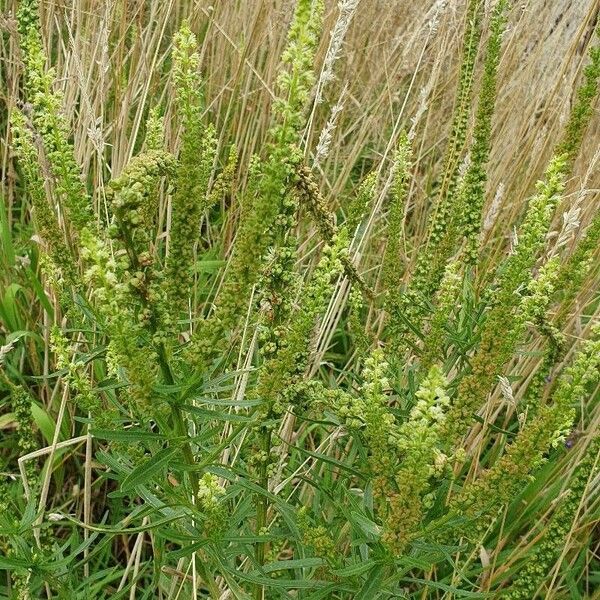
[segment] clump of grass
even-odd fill
[[[584,596],[599,576],[593,537],[578,534],[594,527],[600,342],[597,318],[597,213],[578,237],[552,245],[557,209],[572,202],[571,180],[592,120],[600,76],[600,51],[595,38],[563,132],[533,194],[519,212],[512,244],[501,238],[481,245],[490,176],[507,25],[514,16],[509,2],[498,0],[486,16],[484,2],[468,1],[450,134],[435,141],[444,151],[434,160],[427,130],[407,115],[386,131],[385,151],[378,157],[351,158],[332,146],[334,129],[324,115],[328,149],[313,152],[312,138],[351,19],[359,18],[358,3],[343,3],[325,58],[319,53],[327,11],[320,0],[298,0],[289,26],[262,146],[230,136],[228,120],[208,102],[202,28],[191,18],[179,24],[156,88],[126,120],[135,138],[127,161],[116,147],[99,152],[101,167],[81,166],[55,73],[49,64],[37,2],[22,1],[12,34],[22,56],[21,97],[8,118],[23,217],[0,220],[7,289],[0,299],[1,430],[14,430],[2,443],[4,485],[0,494],[1,589],[6,597],[298,598],[501,597],[516,598]],[[43,319],[23,321],[19,293],[43,310]],[[328,191],[328,169],[347,171],[340,190]],[[16,264],[14,245],[26,247],[30,263]],[[136,77],[123,66],[122,78]]]

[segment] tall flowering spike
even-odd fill
[[[392,509],[391,504],[397,491],[395,476],[399,469],[400,455],[398,451],[399,427],[393,414],[388,407],[388,396],[389,382],[387,378],[389,368],[382,349],[376,349],[365,359],[362,374],[364,382],[357,397],[337,390],[327,398],[329,405],[348,429],[357,432],[363,440],[369,454],[368,459],[369,474],[372,479],[374,497],[377,502],[377,510],[386,526],[384,538],[389,547],[396,548],[396,543],[392,534],[393,528],[387,518]]]
[[[203,109],[202,84],[199,72],[200,57],[197,51],[197,40],[185,21],[174,39],[173,62],[173,73],[176,96],[176,107],[182,130],[181,146],[175,181],[175,191],[172,198],[171,224],[166,279],[169,299],[179,308],[189,296],[193,281],[193,262],[195,241],[199,238],[200,221],[211,200],[208,191],[209,182],[216,154],[217,141],[214,128],[203,124]]]
[[[489,526],[490,518],[494,518],[502,507],[513,499],[526,483],[531,474],[543,462],[545,454],[552,448],[559,445],[572,428],[576,410],[585,400],[600,378],[600,326],[595,326],[593,333],[594,339],[586,340],[578,352],[572,364],[560,376],[551,404],[542,406],[524,426],[495,465],[485,471],[472,483],[466,486],[450,505],[450,512],[469,516],[472,524],[460,530],[459,535],[474,538]]]
[[[162,150],[148,150],[132,159],[127,165],[119,176],[110,182],[107,194],[111,202],[117,233],[128,252],[134,268],[143,267],[152,262],[149,253],[149,243],[154,233],[153,228],[155,220],[156,206],[156,190],[161,177],[173,175],[175,167],[175,158],[169,153]]]
[[[366,359],[363,372],[364,382],[358,398],[345,393],[330,394],[328,400],[332,408],[348,428],[359,432],[369,450],[369,464],[375,498],[384,524],[383,540],[394,553],[401,554],[415,534],[428,500],[426,496],[431,484],[431,479],[442,471],[447,459],[440,449],[443,440],[440,436],[440,428],[445,419],[445,413],[449,403],[446,378],[437,366],[432,367],[416,393],[416,401],[407,420],[401,426],[397,423],[393,414],[387,407],[389,383],[387,379],[388,366],[382,351],[377,349]]]
[[[396,153],[394,167],[394,177],[391,201],[389,211],[389,220],[386,246],[383,258],[382,271],[382,285],[385,296],[384,304],[387,320],[388,343],[393,354],[400,354],[400,349],[404,347],[407,331],[405,319],[407,311],[411,310],[406,303],[406,297],[402,292],[402,282],[403,270],[400,263],[402,252],[404,214],[407,198],[409,179],[411,155],[410,140],[404,132],[400,138],[399,145]]]
[[[341,255],[347,252],[348,243],[347,234],[343,231],[334,242],[333,249],[327,247],[312,279],[304,292],[300,312],[293,311],[291,300],[297,280],[293,268],[296,255],[294,243],[285,238],[274,250],[272,260],[266,265],[262,275],[260,301],[262,316],[262,329],[260,337],[260,350],[264,360],[259,373],[256,394],[262,401],[260,411],[263,417],[257,430],[258,451],[256,459],[258,483],[263,489],[268,487],[272,448],[271,421],[285,410],[291,399],[288,395],[304,374],[312,345],[312,338],[317,319],[326,309],[331,293],[332,282],[342,271]],[[256,509],[256,530],[260,531],[267,523],[268,500],[264,497],[259,500]],[[256,560],[260,565],[264,562],[265,544],[259,543],[256,548]]]
[[[46,67],[47,58],[44,52],[39,27],[39,19],[37,2],[22,2],[17,15],[18,28],[21,38],[21,46],[25,68],[25,89],[27,100],[31,105],[33,122],[41,137],[51,173],[54,191],[58,196],[76,233],[89,226],[93,218],[91,202],[81,176],[81,171],[75,159],[73,146],[69,138],[70,134],[68,123],[62,111],[62,94],[54,89],[54,70]]]
[[[436,292],[443,276],[445,265],[456,248],[456,244],[460,235],[464,236],[466,245],[464,259],[467,263],[474,264],[477,259],[487,178],[487,163],[489,157],[492,119],[495,107],[497,74],[500,58],[503,33],[505,29],[508,0],[500,0],[494,9],[490,25],[490,33],[486,48],[483,75],[480,88],[474,126],[473,138],[466,170],[458,185],[459,169],[452,184],[453,197],[445,202],[444,230],[436,233],[434,239],[438,240],[435,246],[431,246],[431,238],[428,242],[428,249],[432,251],[427,264],[421,262],[421,271],[417,265],[417,282],[422,279],[421,293],[430,296]],[[439,215],[435,215],[436,223]]]
[[[289,70],[283,69],[278,76],[280,95],[274,104],[274,112],[279,122],[272,130],[271,159],[266,163],[261,194],[261,204],[266,204],[266,217],[265,228],[267,246],[282,246],[284,256],[290,251],[295,251],[296,241],[291,233],[296,223],[297,213],[297,195],[291,187],[297,179],[298,170],[302,162],[301,139],[301,132],[306,122],[305,109],[310,97],[310,91],[314,82],[313,61],[322,25],[323,7],[322,0],[298,0],[288,37],[287,45],[282,57],[283,64],[289,65]]]
[[[427,243],[427,252],[420,253],[415,272],[415,282],[417,290],[425,286],[429,278],[431,261],[441,240],[446,236],[455,202],[455,194],[460,172],[461,156],[465,148],[470,110],[476,58],[481,34],[481,0],[469,0],[467,11],[467,27],[463,41],[462,58],[450,137],[446,152],[440,190],[436,205],[430,219]]]
[[[279,100],[276,105],[282,127],[274,131],[276,140],[290,142],[286,135],[291,134],[295,137],[303,126],[305,120],[303,114],[310,96],[310,91],[315,80],[313,68],[314,56],[322,29],[323,13],[324,8],[322,0],[297,0],[294,16],[289,30],[286,48],[282,56],[282,62],[289,66],[289,70],[281,71],[277,81],[280,87]]]
[[[555,151],[556,154],[566,154],[569,165],[574,161],[578,153],[589,122],[594,112],[594,101],[598,94],[600,81],[600,23],[596,28],[597,45],[592,45],[589,50],[589,62],[584,71],[584,80],[577,92],[577,98],[571,110],[562,140]]]
[[[544,356],[541,364],[528,386],[524,400],[528,416],[532,416],[535,412],[543,395],[544,388],[554,366],[566,352],[565,336],[562,332],[562,323],[554,323],[550,310],[560,279],[562,258],[558,255],[554,255],[542,265],[536,277],[531,280],[527,288],[527,294],[524,298],[520,308],[521,313],[520,318],[534,326],[544,337],[546,345],[544,349]]]
[[[411,411],[408,420],[400,427],[395,445],[401,457],[401,464],[394,477],[396,489],[387,496],[389,505],[384,538],[396,554],[402,553],[414,535],[427,503],[426,494],[430,488],[431,479],[442,470],[446,462],[446,457],[440,450],[440,425],[445,421],[445,412],[449,404],[446,379],[439,367],[433,366],[415,394],[416,402]]]
[[[558,254],[547,260],[540,268],[537,276],[530,281],[527,290],[527,294],[523,300],[521,307],[523,317],[526,321],[543,328],[546,324],[546,317],[549,306],[553,298],[560,277],[561,263],[561,258]]]
[[[473,265],[477,260],[487,177],[487,164],[489,156],[492,119],[495,107],[497,74],[501,51],[502,37],[505,28],[508,0],[500,0],[494,9],[491,21],[490,36],[487,45],[483,77],[480,90],[473,134],[473,141],[470,153],[470,161],[461,190],[461,197],[457,203],[460,211],[461,229],[466,239],[466,261]]]
[[[282,69],[278,77],[279,96],[274,103],[273,110],[276,122],[270,132],[269,159],[266,163],[261,188],[261,194],[256,203],[256,216],[264,220],[258,229],[263,231],[257,250],[262,252],[271,244],[282,239],[292,224],[296,207],[290,188],[296,177],[297,170],[303,159],[301,149],[301,134],[306,121],[305,110],[310,97],[310,91],[314,82],[313,61],[322,25],[323,7],[322,0],[298,0],[293,20],[288,35],[287,45],[281,60],[287,68]]]
[[[548,166],[543,180],[537,183],[537,194],[530,200],[524,220],[518,231],[518,243],[514,251],[506,260],[500,271],[498,289],[501,295],[496,294],[496,304],[506,301],[510,298],[514,298],[514,291],[524,285],[528,285],[531,278],[531,270],[537,257],[545,243],[547,233],[554,213],[565,187],[565,172],[566,158],[563,154],[552,158]]]
[[[147,119],[146,126],[145,145],[147,150],[160,150],[164,149],[164,117],[161,115],[159,106],[154,106],[150,111]]]
[[[226,352],[230,331],[235,328],[248,304],[251,287],[250,283],[257,277],[254,269],[258,268],[259,261],[255,254],[255,231],[248,227],[248,222],[254,221],[256,214],[254,208],[258,198],[263,168],[263,164],[257,156],[253,156],[249,165],[246,187],[238,193],[237,199],[240,205],[239,221],[240,225],[232,253],[221,289],[215,301],[215,310],[210,316],[199,321],[196,327],[190,344],[187,349],[186,354],[189,361],[201,367],[206,365],[213,357]]]
[[[75,399],[78,406],[92,417],[95,425],[99,427],[108,426],[110,422],[110,412],[103,409],[100,399],[93,391],[91,382],[85,371],[85,364],[75,359],[74,352],[62,330],[55,325],[51,331],[51,347],[57,358],[56,362],[58,369],[65,370],[63,381],[67,383],[76,394]]]
[[[13,146],[16,151],[26,182],[26,188],[30,195],[37,231],[47,246],[47,251],[55,267],[60,273],[67,283],[72,284],[77,280],[74,257],[66,244],[53,207],[49,206],[47,197],[45,180],[40,163],[40,157],[34,141],[33,133],[29,128],[24,114],[18,109],[14,108],[11,112],[11,130],[13,138]]]
[[[138,416],[146,416],[151,413],[152,386],[156,376],[157,355],[147,343],[147,332],[145,328],[148,308],[140,307],[140,299],[133,294],[140,279],[130,275],[131,265],[129,258],[121,251],[113,254],[107,243],[84,228],[81,237],[81,252],[86,268],[84,275],[85,281],[91,285],[93,290],[93,298],[99,320],[110,339],[107,362],[111,374],[129,384],[129,393],[128,404],[132,412]]]
[[[446,355],[447,343],[446,327],[456,309],[463,280],[461,273],[462,258],[461,257],[448,263],[439,289],[436,295],[434,312],[425,335],[424,344],[421,355],[421,364],[424,369],[428,369],[437,362],[443,362]]]
[[[596,215],[572,255],[564,262],[557,256],[551,257],[542,267],[537,277],[531,281],[522,309],[524,318],[533,322],[548,340],[549,345],[546,349],[543,362],[528,389],[526,400],[530,413],[536,409],[537,399],[541,394],[547,377],[554,365],[565,352],[564,337],[561,332],[565,317],[593,263],[594,256],[600,236],[600,218]],[[576,102],[571,111],[562,141],[557,148],[563,158],[563,163],[559,168],[565,176],[577,156],[585,130],[591,117],[593,102],[598,93],[598,84],[600,80],[600,46],[591,46],[589,53],[590,61],[584,71],[584,81],[578,90]],[[561,294],[561,305],[556,318],[552,319],[547,312],[554,293],[560,289]],[[595,32],[600,38],[600,26]]]
[[[538,194],[530,200],[525,218],[519,230],[519,242],[513,253],[505,261],[501,268],[497,284],[493,292],[494,302],[483,325],[480,342],[471,361],[471,370],[459,383],[457,396],[446,421],[444,434],[450,443],[456,443],[469,427],[473,413],[481,407],[504,366],[511,357],[524,330],[526,316],[519,309],[522,300],[515,291],[527,287],[531,279],[531,271],[544,244],[555,208],[564,189],[564,174],[565,156],[554,157],[548,167],[544,180],[537,183]]]
[[[529,553],[526,561],[518,572],[512,584],[502,597],[508,600],[528,600],[535,597],[537,591],[551,572],[552,568],[564,549],[566,540],[573,528],[583,500],[590,489],[592,480],[596,477],[600,468],[600,439],[597,434],[587,449],[584,458],[578,464],[573,475],[570,480],[564,497],[556,509],[552,517],[544,529],[543,537]]]
[[[402,252],[404,213],[406,205],[410,171],[411,151],[410,142],[407,135],[403,133],[400,139],[394,162],[394,180],[388,218],[387,243],[383,257],[382,272],[382,284],[386,297],[386,306],[399,296],[402,279],[402,271],[400,263]]]
[[[453,197],[458,179],[461,155],[465,147],[467,133],[476,58],[481,35],[481,0],[469,0],[466,17],[467,27],[463,41],[462,56],[462,61],[459,73],[458,87],[454,110],[450,136],[445,158],[442,183],[436,213],[430,225],[429,242],[435,244],[444,233],[446,216],[452,205]]]
[[[303,165],[298,168],[298,175],[297,188],[300,202],[308,208],[313,218],[322,237],[326,243],[332,244],[334,239],[339,233],[333,217],[327,205],[309,168]],[[373,297],[373,292],[366,284],[348,257],[341,257],[347,277],[353,282],[369,297]],[[343,227],[348,231],[347,227]]]
[[[373,172],[368,174],[360,184],[356,194],[352,199],[348,208],[348,213],[345,224],[350,234],[353,234],[369,212],[373,203],[376,191],[377,177],[377,173]]]
[[[203,128],[202,121],[203,97],[201,92],[202,84],[199,70],[200,66],[200,58],[198,51],[196,38],[191,30],[188,22],[184,21],[174,37],[173,58],[173,73],[177,112],[184,129],[182,140],[184,144],[200,144],[200,135]],[[192,129],[198,135],[196,140],[191,139]]]
[[[583,236],[570,257],[562,263],[556,287],[562,293],[561,302],[561,307],[559,313],[559,327],[565,316],[580,289],[585,279],[589,274],[595,263],[594,258],[600,243],[600,210],[595,216],[592,222],[587,228]]]
[[[352,338],[356,354],[359,360],[366,356],[372,341],[369,335],[365,330],[365,325],[362,318],[365,303],[362,292],[357,287],[353,287],[348,297],[348,328]]]
[[[454,249],[457,235],[457,217],[459,206],[457,189],[461,173],[461,158],[465,148],[470,110],[476,58],[481,34],[481,0],[470,0],[467,9],[467,22],[462,51],[462,60],[450,136],[445,157],[441,183],[435,206],[429,220],[426,247],[419,250],[413,275],[407,291],[397,298],[395,306],[397,329],[393,334],[397,341],[399,349],[414,345],[413,330],[420,330],[427,312],[427,302],[436,292],[444,272],[446,264]],[[463,178],[460,187],[465,187]]]
[[[359,419],[362,424],[362,434],[368,446],[370,454],[369,461],[371,473],[374,478],[374,489],[380,500],[384,500],[394,476],[397,467],[398,459],[397,454],[391,451],[397,440],[397,434],[398,426],[393,415],[387,407],[389,383],[388,378],[388,364],[385,360],[384,352],[380,349],[375,349],[365,361],[362,375],[364,380],[359,397],[354,404],[354,417]]]
[[[233,254],[216,304],[226,303],[225,309],[218,308],[214,316],[196,330],[188,350],[188,358],[200,366],[213,354],[216,342],[222,342],[247,306],[252,287],[256,282],[269,247],[282,241],[294,224],[297,205],[292,190],[298,167],[304,159],[301,150],[302,133],[306,120],[305,112],[314,80],[313,63],[322,23],[323,9],[322,0],[298,0],[282,61],[284,66],[278,78],[278,96],[273,105],[274,124],[268,134],[267,159],[253,175],[255,186],[251,191],[253,197],[249,202],[249,207],[240,223]]]
[[[117,242],[118,251],[122,254],[117,275],[119,282],[125,284],[132,295],[130,302],[130,311],[137,321],[136,326],[140,326],[152,332],[156,343],[164,344],[173,329],[173,311],[169,308],[165,291],[161,284],[161,273],[156,269],[153,243],[156,235],[156,217],[158,205],[158,192],[160,179],[165,176],[173,176],[177,164],[173,155],[163,150],[148,150],[131,159],[118,177],[111,181],[107,190],[107,197],[111,202],[113,217],[109,232]]]
[[[360,393],[356,396],[338,389],[334,390],[316,388],[313,392],[316,392],[314,401],[315,405],[324,405],[333,410],[347,429],[360,432],[365,441],[373,460],[369,459],[371,472],[382,487],[386,489],[393,476],[398,457],[389,451],[397,438],[398,426],[393,415],[387,408],[387,391],[389,384],[387,377],[388,366],[382,349],[374,349],[365,360],[362,372],[363,382]]]

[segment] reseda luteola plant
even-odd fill
[[[68,120],[44,46],[38,2],[23,0],[15,17],[23,63],[22,102],[10,110],[12,145],[39,243],[44,284],[55,303],[46,334],[50,350],[43,372],[24,376],[9,358],[20,337],[0,349],[0,385],[15,423],[16,451],[2,470],[12,473],[0,495],[0,566],[9,576],[0,584],[16,598],[135,596],[136,589],[153,598],[359,598],[446,597],[485,592],[505,598],[565,597],[560,566],[575,551],[591,544],[574,530],[586,522],[600,463],[592,416],[600,377],[600,326],[578,306],[582,289],[596,285],[600,217],[596,213],[571,247],[548,250],[557,210],[568,203],[567,187],[594,111],[600,79],[600,29],[590,50],[580,86],[554,152],[516,224],[516,241],[494,265],[481,241],[499,74],[512,3],[468,0],[453,119],[428,210],[426,243],[416,248],[411,237],[419,143],[412,135],[399,132],[385,184],[385,164],[353,182],[341,211],[328,195],[305,134],[319,82],[314,80],[325,10],[322,0],[297,0],[280,66],[270,128],[261,153],[244,162],[235,146],[220,135],[203,93],[202,58],[191,22],[184,21],[173,38],[169,80],[175,104],[165,107],[162,94],[148,101],[145,135],[131,159],[100,189],[92,189],[77,163]],[[63,451],[85,443],[85,470],[83,512],[49,504],[53,489],[61,485]],[[48,378],[56,382],[57,420],[42,443],[37,395],[47,394]],[[517,556],[508,569],[492,571],[479,558],[495,547],[497,562],[512,548]],[[499,379],[519,381],[520,397],[508,404],[497,391]],[[517,511],[533,513],[539,529],[517,516],[505,532],[506,520]],[[539,357],[528,377],[519,377],[527,353]],[[358,249],[363,243],[377,258],[368,270]],[[569,334],[572,314],[580,316],[581,340]],[[564,461],[571,466],[559,485],[551,479]],[[125,540],[126,553],[113,556],[111,547]],[[164,134],[168,125],[178,133],[173,145]],[[584,430],[572,449],[571,434],[580,425]],[[384,218],[385,234],[371,229]]]

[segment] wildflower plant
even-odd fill
[[[122,60],[92,133],[87,118],[96,116],[81,72],[76,90],[62,72],[79,63],[81,41],[75,21],[49,36],[50,8],[23,0],[6,35],[19,52],[13,66],[18,97],[6,109],[10,203],[0,197],[0,477],[0,596],[24,598],[255,598],[345,599],[484,596],[519,598],[585,596],[598,578],[597,541],[590,533],[597,513],[599,337],[597,290],[600,223],[595,202],[574,205],[572,189],[592,136],[600,77],[598,35],[589,36],[587,57],[568,115],[535,184],[497,157],[503,132],[495,126],[513,39],[504,33],[520,21],[510,1],[470,1],[455,10],[445,40],[458,48],[416,96],[413,89],[429,70],[425,49],[413,74],[398,84],[403,100],[386,84],[386,101],[397,120],[382,125],[357,152],[350,151],[366,116],[344,70],[360,59],[348,51],[368,2],[342,1],[330,39],[324,26],[330,16],[322,0],[296,0],[277,65],[265,48],[244,47],[249,29],[237,40],[218,21],[223,4],[207,11],[181,5],[161,30],[150,22],[167,9],[158,5],[138,16],[146,44],[162,33],[151,62],[154,74],[125,102],[122,92],[139,78],[138,35],[106,29],[90,64]],[[238,48],[224,89],[215,90],[213,31]],[[571,206],[582,229],[552,243],[557,209]],[[447,4],[434,2],[424,49],[435,48]],[[122,142],[97,148],[90,138],[97,133]],[[492,200],[488,193],[500,177],[509,192]],[[340,87],[344,108],[327,106],[329,94]],[[488,202],[508,221],[482,218]],[[260,84],[258,93],[245,79],[247,67]],[[505,234],[509,224],[516,232],[512,246]],[[446,96],[455,75],[455,96]],[[252,27],[261,28],[263,8]]]

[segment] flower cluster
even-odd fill
[[[491,128],[495,105],[497,72],[500,59],[503,32],[505,28],[508,0],[500,0],[496,5],[491,19],[489,39],[487,43],[483,75],[480,88],[469,163],[460,192],[460,197],[457,201],[460,214],[460,228],[466,240],[466,252],[465,257],[471,265],[477,260],[487,177],[487,163],[490,151]]]
[[[423,510],[426,506],[426,494],[430,487],[430,478],[440,474],[448,459],[440,449],[442,442],[439,434],[450,400],[446,391],[447,381],[440,369],[433,366],[415,394],[417,403],[412,407],[409,417],[398,429],[398,435],[395,445],[401,456],[401,464],[394,476],[396,489],[389,494],[389,511],[386,519],[384,537],[385,541],[397,554],[401,553],[414,535],[415,530],[421,521]]]
[[[334,560],[337,554],[335,544],[328,530],[322,525],[315,525],[309,517],[308,511],[306,507],[302,507],[298,512],[297,517],[297,525],[301,535],[303,543],[313,548],[315,556],[330,560]]]
[[[205,473],[198,482],[196,497],[197,503],[205,518],[205,530],[208,535],[218,532],[224,525],[226,516],[224,503],[222,502],[222,498],[225,492],[224,488],[220,485],[217,477],[210,473]]]
[[[36,2],[22,2],[17,17],[25,68],[25,89],[28,101],[32,108],[32,120],[41,138],[51,174],[54,191],[61,200],[76,234],[92,221],[91,203],[81,177],[80,169],[76,162],[73,147],[69,139],[69,128],[62,111],[62,95],[53,89],[55,75],[53,69],[46,68],[46,57],[42,46]]]
[[[278,330],[274,332],[277,339],[272,341],[272,348],[265,348],[271,351],[264,356],[269,356],[261,368],[257,388],[257,394],[273,412],[280,414],[288,407],[282,401],[286,397],[284,393],[290,385],[297,383],[304,372],[313,346],[312,337],[319,317],[325,312],[331,296],[332,284],[342,272],[342,257],[347,255],[347,247],[348,243],[346,229],[342,230],[333,240],[334,246],[324,246],[320,261],[311,279],[302,292],[302,300],[293,317]],[[263,299],[263,310],[272,311],[271,305],[267,308],[264,303],[269,300]]]
[[[203,121],[203,100],[201,92],[202,86],[199,73],[200,58],[197,51],[197,42],[187,23],[185,21],[174,39],[173,62],[173,75],[176,94],[176,106],[182,129],[181,138],[181,146],[175,180],[175,189],[171,202],[171,223],[166,275],[167,289],[169,301],[180,307],[189,296],[193,280],[193,266],[194,241],[198,237],[201,219],[204,212],[210,205],[213,199],[208,192],[210,177],[215,160],[217,143],[215,131],[212,125],[204,126]]]
[[[49,205],[46,192],[45,178],[40,165],[39,155],[32,132],[28,126],[25,116],[19,109],[13,109],[11,116],[11,129],[13,137],[13,145],[18,155],[21,167],[24,173],[34,212],[34,217],[37,230],[47,246],[47,251],[55,267],[68,284],[72,284],[78,280],[73,256],[66,244],[63,233],[60,228],[54,208]]]

